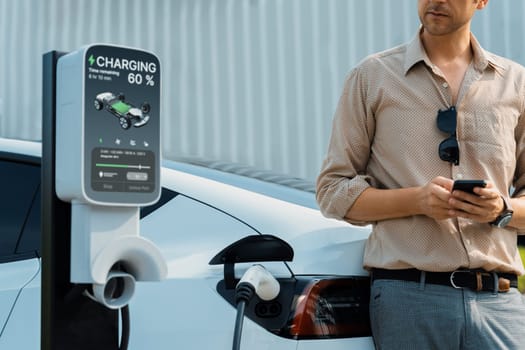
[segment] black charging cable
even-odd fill
[[[232,350],[240,350],[240,347],[244,316],[246,306],[252,298],[255,293],[255,289],[250,283],[242,282],[237,285],[235,295],[235,299],[237,306],[237,313],[235,325]]]
[[[119,350],[126,350],[128,349],[130,333],[130,318],[129,305],[126,305],[120,309],[121,315],[122,328],[121,335],[121,340]]]

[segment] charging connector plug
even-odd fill
[[[274,276],[270,273],[261,265],[254,265],[246,271],[241,279],[238,284],[236,290],[236,294],[240,294],[239,290],[241,286],[247,285],[251,286],[260,299],[267,301],[271,300],[277,297],[280,291],[280,287],[279,283]]]
[[[240,345],[245,308],[254,295],[255,293],[261,299],[267,301],[271,300],[277,297],[280,291],[280,286],[278,281],[261,265],[254,265],[246,271],[236,287],[235,297],[235,301],[237,305],[237,314],[233,342],[233,350],[240,350]]]
[[[249,302],[253,297],[255,293],[255,288],[250,283],[246,282],[241,282],[243,283],[238,283],[235,293],[235,301],[237,306],[240,302],[250,303]]]

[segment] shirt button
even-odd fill
[[[448,82],[447,84],[446,82],[442,84],[443,88],[448,88],[449,84],[448,86]]]
[[[467,239],[466,242],[467,245],[470,245],[471,244],[471,240],[469,239]]]

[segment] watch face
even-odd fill
[[[496,223],[495,221],[495,226],[502,228],[508,225],[512,218],[512,212],[508,213],[506,213],[497,218]]]

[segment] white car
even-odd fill
[[[276,299],[267,302],[256,297],[247,304],[241,338],[241,350],[346,350],[374,348],[370,334],[368,308],[369,298],[369,277],[361,265],[364,243],[369,234],[370,227],[357,227],[323,217],[316,208],[313,191],[307,192],[272,183],[186,163],[165,162],[162,171],[162,197],[159,204],[141,209],[141,234],[157,245],[168,264],[168,278],[161,282],[138,282],[129,306],[131,323],[130,328],[129,349],[141,350],[204,349],[231,349],[236,321],[235,290],[226,288],[224,266],[212,264],[233,243],[240,241],[239,251],[245,255],[261,253],[242,248],[242,239],[268,234],[278,237],[290,245],[294,250],[293,261],[259,261],[280,283],[280,292]],[[35,350],[40,348],[40,285],[40,143],[0,139],[0,177],[2,185],[2,198],[0,206],[0,349]],[[255,263],[235,263],[234,283]]]

